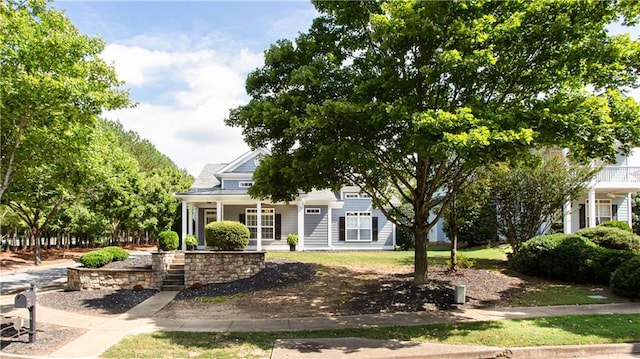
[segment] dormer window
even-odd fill
[[[253,186],[254,182],[252,181],[240,181],[238,186],[240,187],[238,188],[248,188],[252,186]]]
[[[360,192],[361,193],[355,192],[345,192],[344,195],[344,199],[367,199],[371,197],[368,194]]]

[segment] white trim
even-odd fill
[[[563,208],[563,212],[564,228],[563,230],[565,234],[571,234],[572,232],[572,201],[568,201],[564,204]]]
[[[312,208],[305,208],[305,214],[308,215],[319,215],[322,213],[321,208],[314,207]]]
[[[260,200],[259,202],[258,200],[256,210],[257,208],[257,233],[256,237],[257,241],[257,250],[260,251],[262,250],[262,211],[263,213]],[[274,232],[275,230],[275,223],[274,225]],[[246,218],[245,216],[245,220],[246,222]]]
[[[263,148],[260,148],[253,151],[247,152],[218,171],[214,176],[219,177],[225,173],[230,172],[249,160],[252,157],[254,157],[260,154],[265,155],[269,155],[271,154],[268,150]]]
[[[590,228],[596,227],[596,216],[592,215],[588,216],[589,213],[594,214],[596,211],[595,190],[591,189],[588,194],[587,207],[587,211],[586,216],[588,220],[586,222],[587,227]]]
[[[627,206],[628,206],[627,210],[628,216],[627,214],[627,219],[629,226],[633,228],[632,217],[633,217],[632,198],[632,193],[630,192],[628,193],[627,194]]]
[[[332,222],[333,224],[332,215],[332,207],[328,205],[327,216],[327,236],[328,248],[332,250]]]
[[[222,221],[223,215],[223,208],[222,203],[221,201],[217,201],[216,204],[216,219],[218,222]]]
[[[360,243],[373,241],[372,214],[370,211],[346,211],[345,214],[345,242],[356,242]],[[369,229],[369,234],[368,239],[360,239],[361,231]],[[349,228],[349,219],[357,219],[357,227],[355,228]],[[357,239],[349,239],[349,230],[353,230],[355,229],[357,234]],[[368,227],[363,227],[362,224],[368,224]]]
[[[187,233],[186,234],[187,228],[187,218],[188,214],[187,207],[187,202],[183,200],[182,205],[182,234],[182,245],[181,247],[182,251],[186,251],[186,242],[185,240]]]
[[[239,181],[238,183],[238,187],[241,188],[248,188],[254,185],[254,181]]]
[[[304,200],[300,200],[297,205],[298,225],[298,245],[296,246],[296,250],[300,251],[304,250],[304,217],[305,219],[304,210],[304,204],[305,206]]]

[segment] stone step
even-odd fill
[[[164,291],[180,291],[184,289],[185,288],[184,284],[180,285],[164,285],[164,283],[161,287],[161,290]]]
[[[166,277],[166,278],[177,279],[184,279],[184,273],[168,273]]]
[[[167,279],[163,280],[163,284],[184,284],[184,279],[182,278],[165,278]]]

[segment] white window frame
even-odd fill
[[[261,222],[262,236],[262,240],[275,240],[275,208],[261,208],[262,215]],[[245,225],[249,228],[250,232],[250,240],[257,240],[257,208],[245,208]]]
[[[356,192],[344,192],[344,199],[369,199],[370,197],[368,194],[361,192],[360,193]]]
[[[596,222],[596,226],[603,222],[613,220],[614,216],[612,204],[613,206],[612,199],[596,199],[595,202]],[[589,208],[590,210],[589,202],[587,199],[585,207],[586,211],[585,212],[585,219],[586,223],[589,223],[590,215]],[[608,209],[608,217],[601,212],[606,212]]]
[[[306,208],[305,210],[305,214],[316,215],[322,214],[321,213],[321,209],[319,208]]]
[[[239,181],[238,185],[240,189],[241,188],[248,188],[253,186],[254,182],[255,181]]]
[[[217,209],[215,208],[211,209],[205,209],[204,212],[204,225],[206,225],[210,223],[218,221],[217,220]]]
[[[359,212],[345,212],[345,242],[370,242],[373,240],[372,213],[367,211]],[[366,235],[366,231],[368,231],[368,235]],[[352,225],[355,221],[355,226]]]

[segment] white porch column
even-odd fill
[[[327,227],[328,239],[328,246],[330,250],[332,247],[332,208],[330,203],[327,207],[328,207],[327,216],[328,216],[327,220],[327,224],[328,228]]]
[[[572,210],[572,205],[571,201],[567,201],[564,205],[563,209],[564,223],[564,234],[568,234],[572,233],[572,215],[571,208]]]
[[[257,236],[256,234],[257,240],[257,251],[261,251],[262,249],[262,227],[261,204],[260,200],[257,204]]]
[[[194,212],[194,208],[192,205],[188,205],[188,211],[190,215],[188,221],[187,233],[188,235],[192,235],[193,234],[194,220],[195,217]]]
[[[219,201],[217,201],[216,204],[216,220],[217,222],[221,222],[223,217],[222,208],[222,203]]]
[[[628,224],[633,228],[632,218],[633,218],[632,198],[632,194],[630,191],[627,195],[627,201],[628,211],[627,209],[628,216],[627,221],[628,219]]]
[[[300,251],[304,250],[304,201],[300,200],[298,203],[297,207],[298,213],[298,245],[297,245],[295,250]]]
[[[193,210],[194,218],[194,233],[196,238],[199,238],[199,207],[195,206],[194,207],[194,212]]]
[[[596,212],[595,193],[595,189],[590,189],[588,195],[588,212],[587,212],[589,219],[587,225],[587,227],[591,228],[596,227]]]
[[[188,216],[187,203],[186,201],[182,201],[182,238],[182,244],[181,249],[182,251],[186,251],[186,242],[185,240],[187,233]]]

